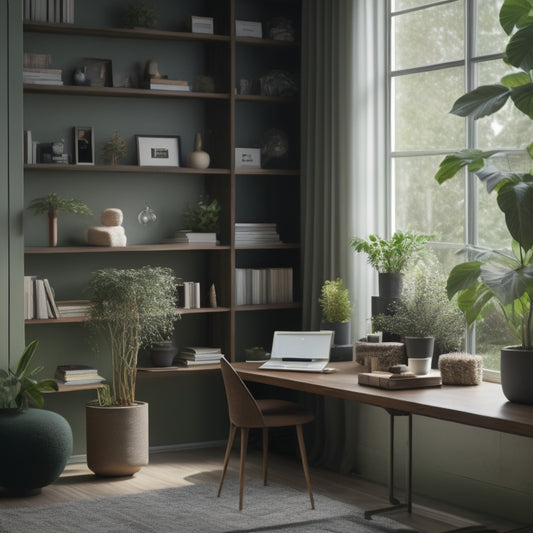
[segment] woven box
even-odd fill
[[[398,364],[406,364],[407,360],[404,343],[394,342],[370,343],[368,342],[356,342],[355,347],[355,361],[367,367],[372,371],[379,370],[387,371],[392,366]]]
[[[482,382],[483,366],[483,360],[481,356],[458,352],[440,355],[439,362],[439,369],[441,373],[442,383],[445,385],[478,385]]]

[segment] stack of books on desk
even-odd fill
[[[186,366],[190,366],[219,363],[223,355],[220,348],[206,347],[185,347],[176,359],[177,364]]]
[[[102,382],[106,379],[99,375],[97,369],[87,365],[82,365],[73,364],[69,365],[61,365],[57,366],[54,378],[62,385],[74,385],[97,384]]]

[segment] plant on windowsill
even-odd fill
[[[89,294],[90,304],[88,325],[94,333],[102,333],[108,342],[112,368],[112,385],[99,392],[98,401],[87,404],[87,460],[90,469],[97,474],[110,476],[131,475],[148,461],[148,403],[136,401],[135,396],[138,353],[141,347],[148,346],[171,337],[178,314],[176,306],[176,278],[170,268],[145,266],[137,269],[124,269],[108,268],[97,271],[90,280],[87,290]],[[102,435],[112,435],[112,451],[110,439],[102,439]]]
[[[413,231],[404,232],[397,230],[388,241],[374,234],[369,235],[368,239],[353,237],[350,243],[355,252],[367,254],[369,264],[379,273],[379,296],[389,298],[395,298],[401,296],[403,273],[420,257],[421,253],[431,236]]]
[[[492,166],[486,161],[499,150],[487,151],[469,149],[448,155],[441,163],[435,179],[441,184],[453,177],[465,167],[485,184],[489,193],[496,191],[498,207],[504,213],[506,226],[512,241],[510,250],[499,250],[470,246],[467,251],[471,260],[454,267],[449,275],[447,289],[449,298],[457,294],[460,308],[465,312],[468,324],[472,324],[495,300],[503,312],[509,325],[521,338],[521,345],[501,348],[501,381],[504,394],[510,401],[533,404],[533,389],[529,378],[533,373],[533,309],[531,303],[533,295],[533,169],[528,173],[504,172]],[[500,84],[481,86],[460,97],[453,105],[451,113],[464,117],[469,116],[475,120],[497,112],[510,99],[518,110],[533,120],[533,18],[531,14],[531,3],[512,0],[504,0],[500,12],[500,24],[509,37],[503,61],[519,70],[503,77]],[[528,156],[533,157],[533,143],[527,147]]]
[[[346,345],[350,344],[350,320],[352,313],[352,304],[349,299],[349,291],[345,287],[342,279],[338,278],[335,280],[325,280],[322,286],[319,301],[321,308],[322,316],[321,329],[334,331],[334,343],[338,345]]]
[[[48,246],[53,247],[57,246],[57,220],[59,211],[76,214],[91,215],[93,214],[90,208],[83,202],[76,198],[61,197],[56,193],[51,193],[44,197],[34,199],[27,208],[33,210],[34,214],[41,214],[46,213],[48,217]]]

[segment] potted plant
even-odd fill
[[[446,156],[434,178],[441,184],[450,179],[465,167],[487,185],[488,193],[495,192],[498,206],[504,214],[506,226],[511,238],[511,250],[495,250],[478,247],[469,247],[470,260],[453,268],[449,275],[447,286],[448,296],[458,295],[459,306],[465,312],[468,324],[472,324],[492,302],[497,302],[512,329],[520,334],[522,345],[505,347],[501,351],[501,379],[503,392],[510,401],[533,404],[533,389],[529,378],[533,371],[533,310],[531,306],[533,285],[533,169],[528,173],[505,172],[492,167],[488,161],[497,151],[464,150]],[[500,84],[479,87],[462,96],[454,103],[451,113],[461,116],[470,116],[476,119],[495,113],[510,99],[518,110],[533,120],[533,57],[531,53],[531,37],[533,33],[533,19],[530,14],[531,5],[527,2],[520,3],[513,0],[504,0],[500,12],[500,21],[504,30],[510,37],[505,50],[504,61],[520,70],[502,77]],[[526,148],[529,155],[533,157],[533,143]]]
[[[216,233],[218,229],[219,218],[221,207],[216,199],[201,199],[193,206],[188,206],[184,213],[184,225],[193,232],[208,233]]]
[[[325,280],[322,286],[319,301],[321,307],[322,315],[321,329],[334,331],[334,343],[338,345],[346,345],[350,344],[350,320],[352,312],[352,305],[349,299],[349,291],[345,287],[342,279],[338,278],[335,280]]]
[[[367,254],[370,265],[377,270],[379,277],[379,295],[386,298],[396,298],[400,296],[402,289],[403,274],[409,265],[413,263],[429,240],[431,236],[413,231],[396,231],[388,241],[374,234],[370,234],[368,239],[353,237],[350,243],[355,252]]]
[[[56,193],[51,193],[45,197],[33,199],[28,208],[34,211],[34,214],[40,214],[47,213],[48,219],[48,246],[53,247],[57,246],[57,220],[59,211],[76,214],[91,215],[93,214],[89,207],[83,202],[76,198],[61,197]]]
[[[113,133],[111,138],[103,144],[102,151],[102,157],[105,162],[108,162],[112,165],[117,165],[119,159],[127,154],[127,145],[126,141],[121,138],[118,131],[116,129]]]
[[[151,3],[150,3],[141,0],[134,3],[127,8],[124,18],[124,24],[126,28],[134,29],[137,28],[154,28],[157,23],[159,17],[159,13],[156,7]]]
[[[0,471],[0,485],[12,492],[25,493],[37,490],[55,481],[63,471],[72,451],[72,433],[69,423],[57,413],[41,409],[45,402],[41,391],[58,391],[57,381],[50,379],[36,381],[35,376],[42,371],[42,367],[30,368],[31,362],[39,344],[35,340],[27,345],[14,371],[0,369],[0,454],[10,460],[5,460]]]
[[[86,409],[87,427],[87,459],[89,467],[96,474],[110,476],[132,475],[148,462],[148,404],[135,400],[135,391],[138,353],[141,347],[150,345],[161,340],[172,331],[178,315],[176,307],[176,278],[170,268],[145,266],[137,269],[124,269],[108,268],[97,271],[89,282],[88,289],[90,304],[88,325],[96,332],[103,333],[108,343],[112,369],[111,385],[99,392],[98,400],[88,404]]]
[[[391,304],[387,314],[380,314],[373,317],[373,328],[377,331],[386,331],[399,336],[405,344],[408,358],[425,358],[431,366],[435,350],[437,356],[434,362],[438,361],[438,354],[458,350],[461,346],[464,336],[464,317],[455,301],[447,299],[445,279],[437,273],[418,271],[407,277],[402,296]]]

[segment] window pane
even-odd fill
[[[421,6],[433,4],[438,2],[442,0],[392,0],[391,5],[392,3],[392,8],[391,8],[393,12],[400,11]]]
[[[392,89],[394,110],[393,111],[394,131],[393,151],[430,150],[438,149],[447,150],[453,150],[465,145],[465,121],[449,113],[454,101],[464,92],[463,77],[463,68],[449,68],[439,70],[401,76],[393,79]]]
[[[503,108],[494,114],[476,121],[478,140],[478,145],[481,149],[508,148],[514,149],[519,148],[525,148],[533,139],[533,122],[524,114],[516,109],[510,98]],[[512,72],[511,68],[501,60],[480,63],[477,68],[478,85],[484,85],[498,83],[501,77]]]
[[[463,59],[464,54],[463,41],[463,1],[445,4],[428,9],[422,9],[396,16],[392,18],[393,56],[393,70],[397,70]]]
[[[476,55],[481,56],[489,54],[500,53],[504,51],[508,37],[503,30],[498,22],[499,18],[499,13],[503,0],[483,0],[477,2],[478,15],[477,36],[477,41],[476,46],[477,50]]]
[[[404,230],[415,230],[434,235],[434,240],[441,242],[464,243],[464,180],[456,178],[440,186],[434,179],[434,175],[442,157],[438,156],[397,157],[393,161],[393,174],[395,178],[395,192],[396,228]]]

